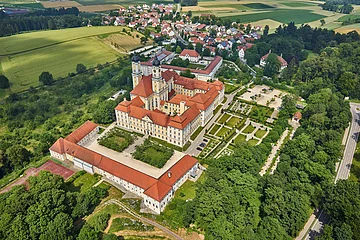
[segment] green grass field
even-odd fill
[[[255,135],[257,138],[261,138],[266,134],[266,130],[261,130],[259,129],[255,134]]]
[[[230,117],[230,115],[225,113],[218,121],[219,124],[222,124],[226,122]]]
[[[288,1],[290,2],[281,2],[281,4],[282,4],[289,7],[296,7],[294,8],[301,7],[306,7],[318,5],[316,3],[306,2],[292,2]]]
[[[10,90],[0,92],[0,96],[4,96],[4,93],[24,91],[31,86],[37,86],[40,84],[38,80],[39,75],[45,71],[49,71],[55,79],[67,76],[68,73],[75,72],[77,64],[81,63],[88,67],[95,66],[100,63],[102,64],[116,60],[122,54],[116,51],[107,44],[105,40],[96,36],[105,34],[118,33],[123,29],[116,27],[93,27],[89,28],[86,27],[82,28],[78,28],[48,31],[43,31],[20,34],[2,38],[0,40],[0,71],[10,79]],[[139,39],[119,34],[115,34],[119,42],[123,38],[124,49],[132,48],[138,41],[138,46],[141,45]]]
[[[220,137],[224,136],[226,133],[226,131],[227,133],[230,129],[226,127],[222,127],[216,135]]]
[[[80,0],[76,2],[78,2],[83,5],[89,5],[108,4],[117,4],[125,6],[132,5],[144,4],[145,3],[149,5],[153,4],[151,3],[158,3],[156,4],[164,3],[162,4],[175,3],[171,0]]]
[[[225,84],[225,93],[227,94],[231,93],[240,87],[238,86],[229,84]]]
[[[266,9],[273,8],[273,7],[266,4],[260,3],[250,3],[248,4],[244,4],[244,6],[249,8],[256,9]]]
[[[209,134],[214,135],[215,135],[216,131],[220,128],[220,125],[214,125],[214,126],[209,133]]]
[[[239,144],[246,141],[246,136],[241,134],[240,134],[234,139],[234,143],[237,144]]]
[[[255,146],[258,142],[258,140],[254,139],[250,139],[248,142],[249,145],[251,146]]]
[[[250,124],[244,129],[243,133],[248,134],[252,133],[255,129],[255,127],[254,127]]]
[[[241,119],[237,117],[231,117],[226,123],[227,126],[234,127],[240,120],[241,122]]]
[[[313,12],[309,10],[299,9],[276,9],[265,12],[249,14],[242,14],[231,16],[222,17],[234,20],[234,19],[243,23],[259,21],[260,20],[269,19],[280,22],[284,23],[295,22],[296,24],[300,24],[314,21],[322,19],[324,16]]]

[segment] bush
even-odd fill
[[[5,89],[10,87],[9,80],[6,76],[2,75],[0,75],[0,89]]]
[[[106,228],[108,224],[108,222],[110,218],[110,214],[108,213],[101,213],[97,215],[96,215],[92,218],[89,220],[89,224],[97,231],[104,231]]]

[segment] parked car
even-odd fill
[[[203,148],[207,145],[205,143],[201,143],[199,146]]]
[[[208,139],[203,139],[204,142],[208,142]]]
[[[196,149],[200,151],[202,151],[202,148],[198,147]]]

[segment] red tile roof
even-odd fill
[[[145,190],[144,194],[160,202],[168,193],[176,182],[197,163],[196,159],[188,155],[186,155],[170,168],[158,179],[157,179],[139,171],[102,155],[84,147],[80,146],[65,139],[60,138],[51,146],[50,150],[54,151],[60,154],[67,154],[77,158],[94,166],[137,186]]]
[[[287,66],[288,65],[286,61],[287,60],[285,60],[280,56],[277,55],[277,57],[278,59],[281,64],[281,66]],[[271,52],[268,53],[262,57],[261,56],[261,60],[266,60]]]
[[[200,57],[200,54],[194,50],[186,49],[184,49],[180,54],[180,56],[182,56],[186,57],[187,55],[191,57]]]
[[[138,84],[131,92],[131,94],[143,97],[148,97],[153,94],[152,85],[152,75],[148,75],[150,76],[142,76],[142,78]]]
[[[293,117],[295,119],[300,120],[302,117],[302,115],[299,111],[295,113]]]
[[[219,64],[220,61],[222,61],[222,57],[218,56],[215,56],[212,62],[204,69],[190,69],[190,70],[192,73],[205,74],[207,75],[211,73],[215,67]],[[170,69],[180,71],[185,71],[187,68],[175,66],[169,65],[161,65],[161,68],[164,69]],[[152,66],[152,59],[147,62],[141,62],[141,65]]]
[[[98,125],[90,121],[86,121],[85,123],[81,125],[81,126],[66,137],[65,139],[71,142],[76,143],[80,141],[82,139],[97,127]]]

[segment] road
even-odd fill
[[[352,120],[349,133],[344,152],[343,159],[341,162],[335,178],[335,183],[340,179],[348,179],[350,172],[352,161],[356,148],[356,146],[360,130],[360,104],[354,103],[350,103],[350,109],[352,116]],[[316,210],[311,216],[304,228],[300,233],[296,240],[309,239],[311,240],[321,232],[325,224],[329,223],[330,219],[323,211]]]

